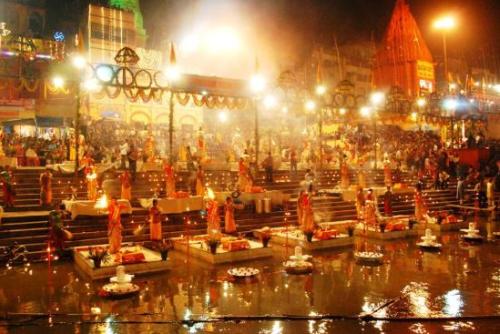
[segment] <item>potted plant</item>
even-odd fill
[[[263,247],[268,247],[268,244],[271,238],[271,233],[270,228],[266,227],[265,227],[258,231],[259,233],[259,237],[262,243]]]
[[[314,231],[312,230],[305,230],[304,233],[305,237],[306,235],[306,239],[308,242],[312,242],[312,239],[314,235]]]
[[[217,249],[219,244],[220,244],[220,239],[215,237],[210,237],[206,239],[206,243],[209,248],[211,253],[214,254],[216,254]]]
[[[355,227],[351,224],[349,224],[346,229],[349,237],[353,237],[354,235]]]
[[[101,247],[89,247],[88,250],[89,254],[87,258],[92,260],[96,269],[100,268],[102,263],[106,263],[109,259],[109,255],[106,248]]]
[[[264,233],[261,235],[261,239],[263,247],[268,247],[268,244],[271,238],[271,234],[269,233]]]
[[[382,221],[379,225],[380,232],[383,233],[384,233],[387,225],[387,223],[383,222]]]
[[[172,249],[172,245],[171,241],[167,239],[163,239],[163,240],[157,243],[156,248],[160,254],[162,259],[162,261],[166,261],[168,257],[168,252]]]

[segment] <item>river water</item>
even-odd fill
[[[231,265],[209,265],[176,252],[169,254],[170,272],[135,277],[135,282],[141,286],[140,294],[131,298],[111,300],[100,297],[98,291],[105,281],[93,282],[78,274],[71,262],[42,263],[10,269],[2,269],[0,273],[0,310],[4,319],[0,324],[0,333],[116,333],[260,333],[264,334],[297,333],[496,333],[500,332],[500,241],[474,246],[461,242],[457,233],[443,235],[439,238],[444,247],[440,253],[423,253],[415,245],[416,239],[377,242],[357,239],[355,247],[361,250],[380,250],[386,255],[381,266],[365,266],[355,263],[352,247],[314,253],[314,274],[298,276],[285,274],[281,263],[294,250],[275,246],[273,258],[247,262],[243,265],[257,267],[261,273],[256,280],[233,282],[225,272]],[[359,319],[364,315],[372,315],[374,319]]]

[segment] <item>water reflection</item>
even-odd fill
[[[92,282],[75,273],[72,264],[57,264],[49,269],[46,265],[31,265],[34,274],[30,276],[28,271],[7,270],[0,275],[0,310],[6,312],[23,312],[32,313],[54,311],[61,313],[86,313],[77,320],[107,320],[101,325],[92,325],[92,333],[123,333],[123,328],[111,319],[145,321],[159,319],[195,319],[229,315],[311,315],[326,314],[356,316],[360,314],[372,314],[379,318],[448,316],[453,317],[480,314],[500,314],[500,274],[497,245],[487,243],[480,246],[464,245],[454,235],[441,239],[445,246],[440,254],[421,253],[414,245],[414,240],[383,242],[360,242],[355,246],[384,251],[385,263],[374,268],[355,264],[351,248],[314,253],[315,273],[303,276],[289,276],[283,270],[281,264],[286,255],[277,249],[273,258],[246,263],[262,271],[258,280],[235,282],[228,280],[226,272],[230,266],[211,266],[192,260],[187,268],[184,255],[172,253],[171,259],[173,270],[165,274],[136,277],[142,291],[137,297],[120,300],[103,299],[96,294],[103,282]],[[403,328],[398,332],[429,333],[454,330],[463,331],[477,324],[457,321],[434,325],[416,322],[404,326],[381,320],[364,324],[367,332],[390,332],[390,328]],[[328,333],[335,325],[327,321],[308,320],[294,327],[290,322],[277,320],[250,332],[261,333],[297,333]],[[193,323],[193,326],[179,326],[177,333],[191,333],[231,328],[229,324],[217,325]],[[358,333],[361,325],[357,322],[343,325]],[[140,329],[149,333],[155,325],[143,324]],[[50,272],[51,282],[47,285],[47,277]],[[115,314],[114,318],[106,318],[110,314]],[[241,331],[243,327],[233,327]]]
[[[461,295],[459,290],[455,289],[447,292],[444,296],[445,301],[445,305],[443,309],[444,314],[449,315],[447,316],[457,317],[461,315],[461,311],[463,306],[463,299]]]

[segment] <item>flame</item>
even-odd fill
[[[93,206],[97,209],[107,209],[109,204],[108,201],[106,194],[103,194],[96,202],[95,206]]]
[[[207,188],[206,197],[210,199],[210,200],[214,200],[215,198],[215,194],[213,190],[209,187]]]
[[[90,180],[95,180],[97,178],[97,174],[94,172],[90,172],[92,173],[87,174],[86,178],[88,179],[86,180],[92,181]]]

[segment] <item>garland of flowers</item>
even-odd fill
[[[182,93],[176,92],[178,93],[174,93],[174,97],[178,103],[182,105],[182,106],[186,106],[189,102],[190,98],[190,94],[186,93],[185,92],[183,96]]]

